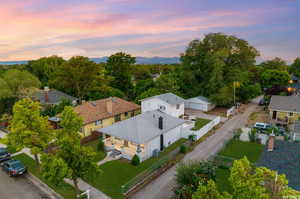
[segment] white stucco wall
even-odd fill
[[[141,103],[141,109],[142,113],[147,111],[160,110],[165,113],[175,117],[178,117],[184,114],[184,103],[180,104],[179,109],[177,109],[176,104],[173,105],[169,104],[166,102],[157,98],[152,98],[144,100]],[[165,108],[165,110],[160,109],[161,106],[164,106]]]

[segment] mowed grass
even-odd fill
[[[236,159],[240,159],[246,156],[250,162],[255,163],[258,161],[262,153],[264,146],[265,145],[257,144],[258,143],[245,142],[237,140],[231,140],[219,154],[219,155],[224,156],[225,156]],[[218,168],[216,171],[216,181],[219,191],[226,191],[230,193],[232,192],[232,188],[230,184],[228,179],[230,175],[230,169],[222,168]]]
[[[95,153],[96,151],[96,156],[94,160],[96,162],[98,162],[102,160],[106,157],[106,152],[102,151],[98,151],[97,148],[97,146],[99,142],[99,140],[95,140],[95,141],[90,142],[84,145],[84,146],[89,147],[91,147],[92,148]]]
[[[195,127],[194,127],[190,130],[195,131],[196,131],[200,129],[211,121],[212,120],[200,118],[197,118],[195,122]]]
[[[92,171],[84,180],[89,183],[96,188],[103,192],[109,196],[114,199],[123,199],[124,197],[121,191],[121,186],[125,184],[139,174],[147,169],[156,162],[175,149],[185,142],[186,142],[186,139],[181,139],[167,147],[162,153],[161,151],[160,157],[155,158],[151,158],[143,162],[137,166],[133,166],[130,161],[122,160],[116,160],[108,162],[99,166],[102,171],[99,175],[95,175]]]
[[[245,155],[248,159],[248,160],[254,163],[258,161],[260,157],[264,147],[264,145],[256,143],[246,142],[241,141],[237,140],[231,140],[219,154],[219,155],[226,156],[237,159],[240,159],[244,157]]]
[[[13,159],[15,159],[20,160],[23,164],[27,166],[28,171],[50,187],[56,192],[60,194],[64,199],[74,199],[76,195],[74,187],[64,182],[62,182],[62,184],[58,186],[51,183],[45,179],[43,177],[41,173],[36,165],[36,163],[32,158],[27,155],[23,153],[13,157]]]

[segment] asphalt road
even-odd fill
[[[1,168],[0,171],[0,198],[3,199],[48,199],[48,197],[38,188],[23,176],[13,177],[9,177]]]
[[[245,126],[245,125],[250,114],[256,110],[259,98],[256,98],[245,111],[243,114],[239,114],[230,119],[226,121],[224,125],[220,128],[211,136],[204,142],[199,144],[194,150],[186,155],[183,161],[196,160],[203,160],[208,158],[212,155],[216,154],[219,150],[223,148],[229,139],[230,140],[233,135],[233,130]],[[176,172],[176,165],[170,169],[149,184],[129,199],[167,199],[172,197],[175,184],[174,180]]]

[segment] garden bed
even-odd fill
[[[31,174],[35,176],[39,179],[46,184],[56,192],[61,195],[64,199],[72,199],[76,198],[76,193],[74,187],[70,185],[65,182],[62,182],[61,185],[58,186],[51,183],[44,178],[36,165],[36,162],[32,158],[27,155],[23,153],[12,157],[15,159],[19,160],[24,164],[26,165],[28,170]]]

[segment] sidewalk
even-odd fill
[[[81,179],[79,179],[78,182],[78,186],[81,191],[85,191],[90,190],[90,199],[112,199],[97,189],[88,184]],[[72,181],[68,179],[64,179],[65,181],[66,182],[72,185],[73,187],[74,185]]]

